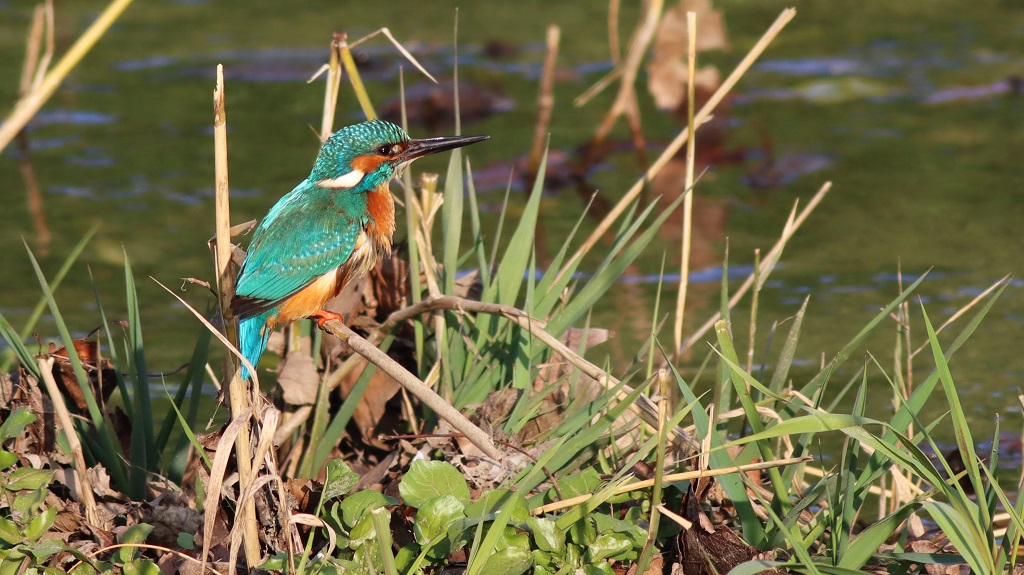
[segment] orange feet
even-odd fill
[[[326,322],[333,320],[344,321],[342,314],[325,310],[320,310],[308,318],[310,319],[314,319],[319,327],[323,329]]]

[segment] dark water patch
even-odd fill
[[[58,109],[45,109],[37,113],[30,122],[29,127],[36,127],[67,124],[72,125],[106,125],[115,123],[118,119],[116,115],[86,110]]]
[[[51,185],[46,188],[47,193],[76,198],[86,198],[91,199],[96,197],[94,189],[89,187],[65,185]]]
[[[862,62],[851,58],[835,57],[809,57],[805,58],[773,59],[763,60],[755,65],[755,70],[797,76],[836,76],[841,75],[864,74],[872,70]]]

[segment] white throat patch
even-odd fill
[[[330,189],[347,189],[352,188],[359,184],[365,175],[362,171],[353,169],[353,170],[343,175],[336,178],[325,179],[315,182],[318,186]]]

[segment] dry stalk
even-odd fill
[[[206,486],[207,501],[204,512],[203,539],[203,545],[201,557],[202,569],[205,570],[206,562],[209,552],[221,496],[225,475],[232,451],[231,446],[236,440],[243,428],[248,428],[247,424],[253,414],[251,408],[235,417],[225,429],[217,445],[209,476],[209,482]],[[259,565],[259,549],[257,540],[257,559],[249,564],[253,565]],[[254,512],[250,517],[255,517]],[[239,488],[244,489],[245,485]]]
[[[804,463],[814,460],[810,457],[801,457],[775,460],[715,469],[698,470],[664,475],[661,480],[667,483],[695,479],[705,477],[711,477],[743,472],[776,468],[796,464]],[[530,510],[532,515],[541,515],[584,503],[592,497],[592,493],[578,496],[568,499],[550,503]],[[655,479],[648,479],[632,483],[616,488],[612,493],[616,495],[636,490],[654,487]]]
[[[46,388],[54,407],[60,425],[64,430],[70,449],[76,476],[78,489],[82,498],[81,503],[84,507],[86,519],[91,526],[104,529],[110,526],[101,525],[96,514],[96,504],[92,486],[87,474],[87,466],[79,437],[73,425],[70,413],[52,374],[54,362],[53,358],[38,358],[37,362]]]
[[[230,304],[235,292],[234,277],[235,272],[231,264],[231,237],[226,116],[223,71],[223,65],[217,65],[217,82],[213,97],[214,103],[215,180],[216,198],[216,256],[219,302],[227,340],[237,347],[238,335],[238,320],[231,315]],[[251,385],[240,377],[239,359],[229,352],[225,359],[225,379],[228,383],[228,395],[233,421],[243,427],[235,442],[236,459],[241,489],[246,489],[255,480],[250,440],[250,429],[255,383]],[[254,502],[248,501],[244,506],[240,506],[236,518],[244,527],[244,540],[247,563],[250,567],[258,565],[261,557],[258,527]],[[219,501],[215,496],[212,501]]]
[[[338,337],[360,355],[379,369],[388,374],[458,431],[463,434],[478,448],[489,457],[498,462],[502,461],[503,457],[488,434],[474,424],[437,394],[433,390],[378,348],[357,334],[338,320],[325,322],[323,327],[328,332]]]
[[[688,34],[688,121],[686,163],[683,206],[680,280],[674,329],[674,349],[681,348],[690,261],[692,226],[693,198],[695,155],[695,134],[697,128],[694,123],[695,117],[696,19],[696,13],[690,10],[687,14]]]

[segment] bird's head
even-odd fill
[[[391,180],[402,167],[417,158],[427,155],[452,149],[488,139],[490,136],[466,136],[412,139],[398,126],[387,121],[375,120],[347,126],[332,134],[322,145],[309,179],[321,187],[332,189],[350,189],[354,191],[370,191]]]

